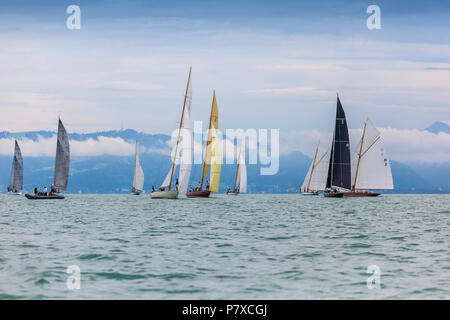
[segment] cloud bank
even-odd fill
[[[384,141],[389,157],[393,160],[402,162],[421,163],[450,163],[450,134],[444,133],[435,134],[427,131],[415,130],[404,130],[392,128],[378,128]],[[89,139],[81,141],[75,140],[70,141],[72,156],[78,156],[89,157],[106,155],[121,156],[133,156],[135,146],[133,142],[128,142],[119,137],[115,138],[100,136],[96,139]],[[280,133],[280,154],[285,155],[294,152],[299,152],[312,157],[318,142],[329,148],[332,137],[332,133],[318,130],[282,131]],[[54,157],[56,144],[56,135],[51,138],[39,137],[37,141],[26,139],[20,139],[19,143],[24,157],[37,157],[41,156]],[[223,139],[223,159],[228,163],[233,162],[237,155],[237,148],[231,140]],[[166,147],[161,148],[146,146],[140,146],[140,153],[155,153],[170,155],[173,141],[169,140]],[[14,148],[14,139],[0,139],[0,155],[7,156],[12,156]],[[350,141],[352,153],[360,138],[363,130],[350,130]],[[204,150],[204,144],[194,140],[194,155],[197,159]],[[258,147],[251,141],[247,146],[247,152]]]
[[[427,131],[415,130],[403,130],[392,128],[378,128],[384,141],[390,159],[402,162],[429,163],[450,163],[450,134],[443,133],[435,134]],[[315,149],[319,140],[325,146],[329,149],[332,137],[331,133],[320,131],[293,131],[282,135],[280,146],[280,152],[283,154],[288,154],[295,151],[299,151],[311,157],[314,155]],[[362,134],[362,130],[350,130],[350,142],[352,153]]]

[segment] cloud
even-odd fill
[[[100,136],[96,139],[89,139],[81,141],[75,140],[70,140],[71,156],[81,156],[86,157],[107,155],[122,156],[128,156],[133,155],[135,151],[135,147],[134,143],[129,143],[121,138],[116,138]],[[56,135],[51,138],[38,137],[37,141],[26,139],[19,140],[19,144],[24,157],[39,157],[43,156],[50,157],[54,157],[56,149]],[[12,156],[14,148],[14,139],[0,139],[0,155],[10,155]],[[140,153],[156,153],[167,154],[167,149],[148,148],[142,147],[140,149]]]
[[[105,88],[121,90],[155,90],[160,89],[163,87],[161,85],[157,85],[153,84],[134,81],[113,81],[109,82],[105,82],[101,87]]]
[[[450,71],[450,67],[427,67],[429,68],[425,68],[425,70],[430,71]]]
[[[377,128],[380,132],[390,159],[402,162],[448,163],[450,163],[450,134],[442,133],[434,134],[427,131],[417,130],[405,130],[390,128]],[[294,151],[299,151],[311,157],[313,156],[316,147],[319,140],[329,150],[332,137],[331,133],[320,131],[293,131],[291,132],[286,132],[282,135],[280,145],[280,152],[283,154],[288,154]],[[362,130],[349,130],[352,153],[361,136]]]
[[[341,71],[346,69],[345,67],[334,64],[331,62],[328,64],[323,64],[308,60],[302,63],[295,63],[273,64],[256,66],[255,69],[268,70],[289,70],[293,71],[298,70],[316,70],[337,71]]]
[[[268,93],[284,95],[285,94],[291,95],[292,94],[330,94],[330,96],[333,92],[329,91],[318,89],[311,87],[291,87],[289,88],[281,88],[269,89],[251,90],[247,92],[258,93]]]

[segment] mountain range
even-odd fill
[[[131,188],[134,159],[134,155],[124,156],[103,155],[97,156],[80,156],[72,155],[68,193],[129,193]],[[86,134],[73,133],[68,135],[71,141],[85,141],[90,139],[97,140],[101,137],[120,138],[130,143],[138,140],[147,151],[140,154],[141,164],[145,174],[144,190],[150,190],[152,186],[158,187],[162,182],[170,167],[170,158],[166,153],[153,150],[168,149],[169,136],[162,134],[148,134],[128,129],[99,132]],[[272,176],[260,176],[261,165],[248,165],[248,192],[253,193],[294,193],[298,192],[311,161],[309,157],[299,152],[293,152],[286,155],[280,155],[279,173]],[[395,193],[450,193],[450,164],[406,164],[395,161],[391,161],[395,187]],[[32,190],[36,185],[40,188],[50,185],[53,175],[54,158],[49,156],[24,156],[24,190]],[[56,134],[50,131],[37,131],[16,133],[0,132],[0,139],[28,139],[36,142],[40,138],[50,138]],[[0,155],[0,190],[5,191],[8,184],[12,160],[11,156]],[[221,183],[221,193],[234,184],[236,165],[224,164],[222,168]],[[201,177],[202,165],[193,165],[190,182],[192,186],[196,185]],[[437,123],[428,128],[431,133],[437,130],[447,132],[450,127],[444,123]]]

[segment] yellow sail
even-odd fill
[[[213,192],[218,192],[220,183],[221,165],[222,160],[220,144],[219,144],[217,132],[218,126],[218,108],[214,91],[209,127],[208,134],[208,138],[206,146],[205,159],[201,183],[203,183],[207,175],[209,169],[211,169],[210,174],[210,190]]]

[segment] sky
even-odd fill
[[[221,128],[251,128],[280,129],[284,150],[300,150],[307,154],[313,153],[313,141],[330,134],[333,130],[337,91],[340,95],[351,130],[360,130],[367,116],[380,128],[393,148],[414,148],[414,154],[399,155],[398,159],[411,159],[419,161],[450,161],[449,151],[441,150],[450,145],[450,135],[431,136],[421,130],[436,121],[450,122],[450,3],[441,1],[313,1],[116,1],[19,1],[0,1],[0,111],[0,131],[56,130],[56,117],[61,116],[69,132],[90,132],[113,129],[130,128],[149,133],[171,133],[179,120],[189,67],[192,66],[192,119],[208,121],[213,90],[216,90]],[[73,3],[81,7],[81,30],[68,30],[66,8]],[[366,25],[367,6],[377,4],[381,10],[381,30],[369,30]],[[433,150],[421,150],[418,141],[425,141]]]

